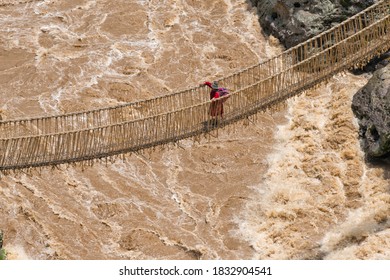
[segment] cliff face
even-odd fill
[[[259,20],[262,27],[265,32],[278,38],[283,45],[287,48],[294,46],[303,41],[310,38],[355,14],[373,4],[375,0],[310,0],[251,0],[252,4],[257,8],[259,15]]]
[[[362,140],[362,147],[367,155],[370,157],[379,157],[388,156],[390,153],[390,73],[390,65],[389,65],[375,72],[373,76],[365,86],[356,93],[353,99],[352,106],[353,111],[359,122],[360,133],[359,133]]]
[[[315,0],[311,1],[305,0],[251,0],[252,4],[257,7],[260,23],[266,33],[271,34],[279,39],[282,44],[287,48],[294,46],[328,29],[373,4],[374,0],[363,1],[359,0]],[[366,86],[357,92],[353,99],[352,109],[359,122],[360,131],[360,135],[362,142],[362,148],[369,157],[381,157],[388,156],[390,152],[390,66],[385,67],[389,62],[389,52],[381,57],[373,60],[361,70],[354,70],[353,73],[358,74],[365,72],[373,72],[378,69]]]

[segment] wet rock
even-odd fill
[[[354,95],[352,105],[352,109],[359,122],[359,135],[361,138],[362,147],[368,157],[384,157],[388,158],[390,154],[390,65],[388,65],[378,70],[377,70],[367,84]]]
[[[251,0],[252,4],[257,8],[259,15],[259,20],[262,27],[265,32],[274,36],[280,40],[283,45],[287,48],[294,46],[330,28],[334,25],[361,11],[374,3],[374,0],[283,0]]]

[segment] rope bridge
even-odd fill
[[[210,101],[208,97],[209,88],[201,86],[143,101],[129,103],[118,106],[54,116],[0,121],[0,168],[2,172],[24,168],[92,160],[135,151],[171,142],[205,133],[215,127],[209,125],[212,120],[209,113]],[[267,109],[329,78],[338,72],[354,67],[361,67],[371,59],[389,50],[390,46],[390,37],[388,29],[390,22],[390,0],[384,0],[377,3],[340,24],[268,60],[221,79],[219,83],[229,88],[231,92],[228,102],[224,103],[224,118],[219,121],[217,126],[223,126]]]

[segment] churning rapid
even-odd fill
[[[367,82],[368,75],[355,76],[346,73],[337,75],[318,87],[290,100],[277,112],[264,113],[201,137],[129,155],[114,160],[96,162],[93,166],[65,165],[23,171],[0,177],[0,227],[4,232],[4,246],[10,259],[340,259],[390,259],[390,209],[389,176],[382,167],[366,164],[357,139],[358,128],[350,107],[353,94]],[[162,95],[226,76],[278,54],[283,50],[274,38],[264,36],[259,25],[256,11],[244,0],[50,0],[0,0],[0,114],[3,119],[8,119],[58,114],[114,105]]]

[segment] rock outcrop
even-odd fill
[[[388,157],[390,154],[390,64],[374,72],[373,76],[365,86],[357,92],[353,98],[352,109],[359,122],[359,135],[362,141],[362,147],[368,157]]]
[[[257,7],[260,23],[265,33],[270,34],[279,39],[282,44],[287,48],[292,47],[328,29],[368,7],[377,1],[374,0],[284,0],[251,0],[253,6]],[[389,52],[378,58],[374,59],[362,69],[352,71],[355,74],[360,74],[364,72],[371,72],[376,71],[372,78],[365,87],[360,90],[354,97],[352,107],[354,114],[359,119],[360,135],[362,142],[362,147],[368,157],[386,157],[390,156],[390,77]]]
[[[251,0],[253,6],[257,7],[259,15],[259,20],[262,27],[265,32],[274,36],[279,39],[282,44],[287,48],[294,46],[312,37],[355,14],[373,4],[375,0],[284,0]]]

